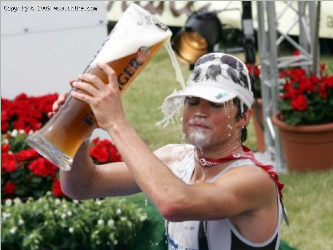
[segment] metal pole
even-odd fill
[[[318,76],[320,75],[319,58],[320,54],[319,47],[319,31],[320,17],[320,13],[321,1],[315,1],[317,2],[313,4],[316,6],[314,11],[315,16],[313,24],[313,33],[312,50],[312,54],[313,56],[312,61],[313,59],[312,68],[312,73]]]
[[[310,53],[310,39],[307,39],[307,31],[305,25],[307,25],[305,18],[305,16],[306,2],[302,1],[300,1],[298,2],[299,20],[299,33],[300,31],[299,38],[299,45],[309,53]],[[303,66],[304,69],[308,72],[310,71],[310,67],[308,66]],[[301,50],[301,54],[304,54]]]
[[[269,51],[269,59],[270,65],[269,70],[270,74],[270,86],[271,102],[270,100],[271,105],[270,109],[266,111],[266,123],[268,128],[272,127],[271,120],[272,114],[278,110],[278,101],[280,97],[278,76],[279,74],[278,70],[277,57],[277,47],[276,43],[277,37],[276,26],[277,26],[275,14],[275,2],[270,2],[270,0],[267,4],[267,12],[268,14],[267,19],[268,23]],[[281,145],[279,133],[278,129],[274,128],[275,130],[273,134],[271,131],[271,136],[275,135],[274,142],[274,151],[276,151],[272,155],[276,164],[277,169],[281,170],[285,169],[284,158]]]

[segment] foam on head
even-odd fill
[[[135,4],[131,4],[126,10],[121,18],[113,29],[111,33],[93,62],[93,65],[99,62],[109,62],[129,55],[137,52],[140,47],[145,46],[149,47],[157,43],[170,39],[172,33],[165,25],[161,23],[147,11]]]

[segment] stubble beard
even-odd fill
[[[190,127],[188,131],[186,136],[187,138],[189,143],[198,148],[202,151],[203,149],[204,148],[210,145],[212,132],[209,130],[202,128],[192,128]],[[195,123],[199,119],[191,119],[189,122],[189,124]],[[207,124],[207,121],[200,119],[200,122],[204,124]]]
[[[210,144],[211,135],[202,131],[198,129],[194,129],[196,130],[192,130],[189,132],[188,139],[189,143],[200,149],[201,151]]]

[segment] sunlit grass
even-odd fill
[[[282,238],[289,242],[291,245],[296,246],[300,249],[309,250],[318,249],[322,250],[326,249],[328,250],[333,248],[333,215],[332,211],[333,205],[333,170],[329,171],[313,173],[300,174],[300,173],[285,174],[281,176],[281,179],[285,184],[284,192],[285,196],[284,200],[288,213],[290,222],[290,226],[283,225],[282,232]]]

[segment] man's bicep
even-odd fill
[[[93,181],[94,184],[90,194],[94,197],[100,197],[100,198],[104,197],[117,196],[130,195],[141,191],[129,170],[124,162],[114,162],[116,163],[111,163],[100,165],[96,165],[96,174]]]
[[[240,167],[226,173],[216,181],[212,183],[203,183],[188,185],[185,192],[183,200],[178,202],[178,207],[179,211],[175,211],[176,214],[175,221],[192,220],[212,220],[221,219],[238,215],[245,212],[255,210],[268,204],[271,200],[276,198],[274,186],[274,182],[269,179],[270,177],[264,176],[255,170],[256,173],[251,173],[250,169],[240,169],[244,167]]]
[[[234,212],[238,214],[244,212],[258,209],[268,204],[273,200],[276,199],[276,190],[274,182],[268,174],[261,169],[256,166],[252,165],[250,166],[239,167],[236,169],[232,170],[219,179],[218,183],[222,190],[227,193],[226,198],[228,203],[234,208]]]

